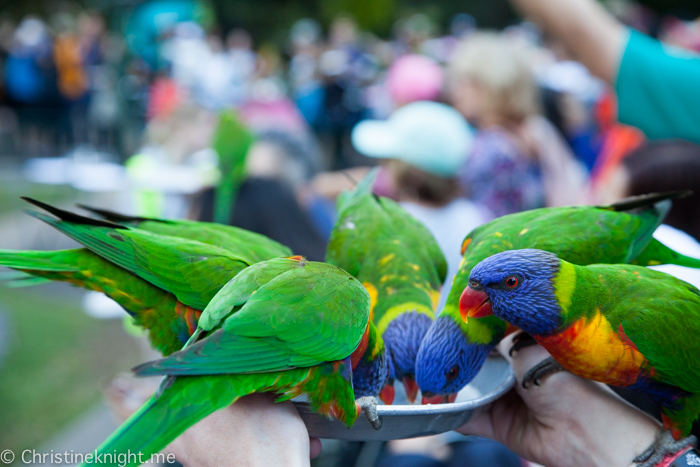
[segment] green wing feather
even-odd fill
[[[230,279],[249,264],[224,249],[190,240],[156,234],[135,229],[72,222],[60,220],[38,213],[31,212],[32,215],[46,222],[82,244],[98,255],[157,286],[174,294],[178,300],[194,308],[203,310],[222,285],[211,280],[211,270],[227,274]]]
[[[647,359],[656,372],[654,378],[693,393],[700,393],[700,342],[697,338],[700,334],[700,291],[691,285],[665,273],[635,266],[593,265],[577,269],[577,279],[594,283],[599,287],[583,289],[582,294],[589,290],[595,294],[593,300],[616,332],[620,325],[627,336]],[[591,304],[591,299],[579,297],[578,287],[572,301]],[[611,295],[610,290],[616,291]]]
[[[263,235],[243,229],[222,224],[184,220],[168,220],[152,218],[135,217],[83,205],[78,205],[82,208],[96,214],[109,221],[120,225],[134,227],[149,232],[194,240],[211,245],[224,248],[250,263],[262,261],[276,257],[284,257],[292,255],[291,249]]]
[[[340,269],[323,263],[288,260],[289,264],[286,271],[263,285],[252,294],[242,307],[227,318],[220,329],[168,358],[140,366],[135,371],[140,374],[171,374],[184,375],[261,372],[277,371],[298,367],[305,367],[345,358],[355,350],[367,325],[369,305],[369,296],[360,283]],[[228,311],[239,303],[238,298],[244,294],[231,293],[230,289],[222,289],[221,294],[235,298],[232,302],[216,299],[212,301],[212,309],[206,309],[200,322],[206,322],[204,316],[212,313],[217,314],[220,307]],[[352,310],[367,310],[366,314]]]
[[[37,279],[64,282],[86,289],[101,292],[113,299],[132,316],[137,324],[149,330],[149,339],[154,347],[165,355],[179,350],[196,326],[199,313],[179,302],[174,295],[125,270],[88,250],[82,249],[55,251],[22,251],[0,250],[0,265],[16,269]],[[214,274],[211,279],[223,285],[229,277]]]
[[[213,139],[212,146],[219,156],[219,165],[222,175],[221,181],[216,189],[214,204],[214,221],[223,224],[228,223],[231,218],[235,199],[244,177],[245,163],[248,151],[253,143],[253,136],[240,120],[234,111],[226,110],[220,114],[219,121]]]

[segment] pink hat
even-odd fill
[[[387,84],[390,95],[397,104],[402,105],[419,100],[434,100],[439,96],[443,82],[443,71],[439,64],[430,58],[422,55],[404,55],[396,60],[388,70]]]

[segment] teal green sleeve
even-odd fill
[[[685,50],[665,45],[647,36],[632,30],[622,58],[615,86],[619,102],[619,122],[640,128],[650,139],[681,138],[700,143],[700,56]]]

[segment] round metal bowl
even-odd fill
[[[374,430],[363,413],[349,430],[345,425],[337,420],[332,420],[309,410],[308,404],[294,401],[311,437],[355,441],[384,441],[432,435],[456,429],[468,421],[476,408],[486,405],[499,398],[514,386],[515,378],[509,365],[501,356],[490,356],[480,372],[472,382],[460,391],[454,403],[431,405],[409,404],[405,399],[400,382],[395,385],[396,393],[395,403],[389,406],[385,405],[378,406],[378,413],[382,420],[381,430]]]

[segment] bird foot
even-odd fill
[[[375,430],[379,430],[382,425],[382,419],[378,415],[377,410],[378,400],[374,397],[369,396],[365,396],[360,398],[356,400],[356,403],[361,409],[365,414],[369,422]]]
[[[659,464],[667,455],[676,453],[690,446],[695,446],[697,443],[697,438],[692,435],[677,441],[674,440],[671,431],[665,429],[660,432],[651,446],[633,460],[637,467],[653,467]]]
[[[523,389],[527,389],[530,382],[536,386],[539,386],[542,379],[547,375],[561,371],[565,371],[564,367],[559,364],[554,358],[549,357],[536,365],[523,375],[522,384]]]
[[[512,341],[513,345],[509,351],[509,356],[513,357],[513,353],[530,346],[537,345],[537,341],[533,337],[526,333],[522,332],[514,337]]]

